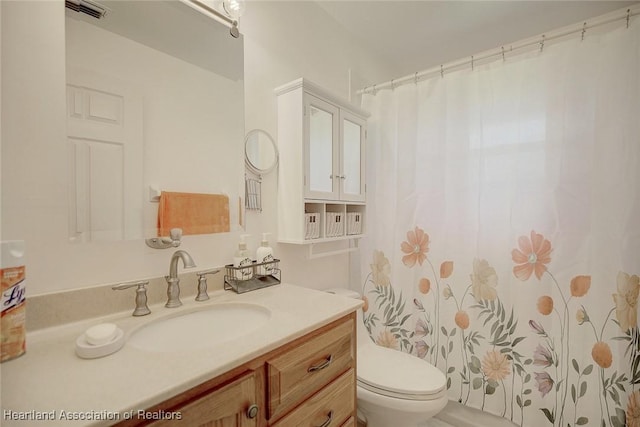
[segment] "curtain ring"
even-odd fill
[[[473,72],[474,69],[474,57],[472,54],[471,59],[471,66]]]
[[[542,35],[542,38],[540,44],[540,52],[542,52],[544,47],[545,39],[545,35]]]
[[[375,96],[377,93],[376,88],[376,84],[374,84],[373,87],[373,95]]]
[[[415,72],[414,77],[414,84],[416,84],[417,86],[418,82],[418,72]]]
[[[501,49],[502,59],[504,63],[505,60],[505,53],[504,46],[502,46]]]
[[[626,27],[628,30],[629,26],[630,19],[631,13],[631,9],[629,9],[627,10],[626,21]]]
[[[584,41],[587,25],[587,22],[584,22],[582,31],[581,36],[581,40]]]
[[[395,88],[394,83],[394,79],[392,79],[391,82],[391,90],[393,91]]]
[[[441,74],[441,78],[445,77],[444,76],[444,72],[442,63],[440,67]]]

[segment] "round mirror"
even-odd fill
[[[265,174],[274,169],[278,162],[278,151],[274,141],[270,135],[265,130],[255,129],[248,133],[245,139],[245,162],[248,168],[253,172],[259,174]]]

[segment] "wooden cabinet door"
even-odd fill
[[[181,407],[172,410],[180,415],[180,419],[158,421],[150,425],[154,427],[177,425],[193,427],[258,427],[259,413],[265,408],[258,408],[251,413],[252,406],[258,403],[258,388],[255,371],[251,371],[239,377],[235,380]]]

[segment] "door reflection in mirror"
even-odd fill
[[[67,108],[69,167],[69,239],[84,242],[143,238],[157,235],[158,203],[149,201],[146,189],[152,186],[166,191],[228,195],[231,205],[236,206],[243,193],[243,157],[242,142],[244,131],[243,40],[230,37],[227,28],[180,1],[152,2],[126,1],[101,1],[111,11],[101,20],[71,11],[67,12],[66,24]],[[231,208],[231,231],[239,229],[242,212]]]

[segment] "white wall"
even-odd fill
[[[57,264],[46,254],[60,250],[61,243],[68,244],[65,239],[67,215],[65,124],[64,49],[64,4],[48,2],[40,4],[2,1],[0,5],[2,12],[2,219],[1,236],[3,240],[12,239],[37,240],[37,236],[51,236],[51,245],[45,249],[42,245],[31,245],[28,249],[28,262],[33,265],[34,270],[28,270],[28,277],[43,284],[41,291],[46,288],[46,278],[35,271],[41,270],[55,274]]]
[[[162,276],[166,274],[171,252],[149,249],[142,240],[77,244],[71,244],[68,240],[67,172],[65,70],[65,24],[64,1],[27,2],[17,1],[2,1],[2,87],[2,240],[25,239],[27,248],[28,294],[32,296],[62,290],[122,281]],[[230,261],[236,239],[234,232],[202,236],[185,236],[182,247],[189,251],[201,269],[223,265]]]
[[[247,4],[245,15],[241,19],[239,27],[245,38],[245,125],[247,131],[256,128],[267,130],[277,141],[277,108],[274,88],[300,77],[305,77],[347,100],[351,93],[367,85],[382,81],[389,75],[388,66],[379,60],[376,55],[363,49],[355,38],[327,15],[324,10],[311,1],[252,1]],[[275,245],[275,233],[271,240],[275,255],[282,260],[283,280],[319,289],[349,284],[349,256],[344,255],[308,260],[305,255],[308,248],[299,245],[281,244]],[[260,233],[264,231],[277,231],[277,170],[263,177],[263,209],[261,213],[247,212],[248,232],[252,234],[251,242],[254,247],[259,244]]]
[[[67,241],[67,185],[66,164],[64,3],[60,1],[27,2],[2,1],[2,181],[2,239],[24,239],[27,243],[27,264],[30,295],[34,295],[119,281],[166,275],[170,252],[149,249],[140,241],[73,245]],[[263,128],[276,137],[276,106],[273,88],[302,75],[345,97],[349,94],[349,69],[357,82],[371,83],[382,79],[384,68],[371,54],[361,50],[357,42],[312,2],[249,2],[240,27],[245,36],[245,129]],[[344,284],[349,280],[348,257],[334,257],[308,261],[302,254],[301,248],[274,244],[275,254],[282,259],[283,280],[319,289]],[[219,266],[230,262],[237,240],[237,233],[202,236],[185,236],[182,247],[190,252],[200,267]],[[250,249],[256,249],[262,231],[276,232],[276,172],[264,178],[263,191],[263,212],[247,214]],[[47,244],[29,244],[42,241],[43,235]]]

